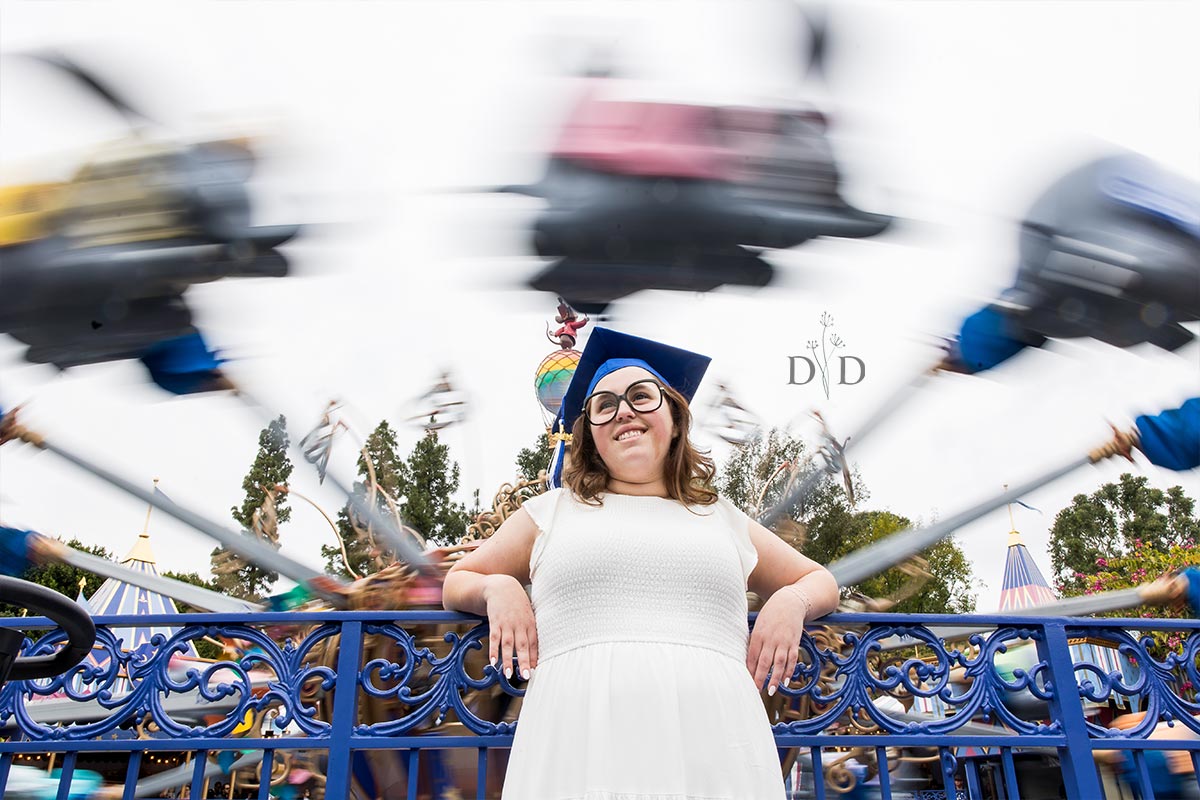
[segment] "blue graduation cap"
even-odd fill
[[[550,433],[559,439],[549,469],[549,484],[551,489],[560,487],[566,442],[575,421],[582,412],[584,401],[594,390],[600,380],[618,369],[635,366],[648,370],[666,385],[676,390],[691,402],[711,361],[709,357],[651,340],[597,327],[590,335],[561,404],[559,414]]]

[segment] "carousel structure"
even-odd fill
[[[169,515],[221,550],[214,569],[225,575],[253,565],[295,584],[277,595],[239,598],[158,574],[147,524],[119,564],[71,548],[48,533],[0,526],[0,597],[15,610],[0,619],[0,794],[5,798],[221,797],[296,800],[488,800],[499,797],[527,682],[487,660],[487,620],[442,609],[442,582],[449,569],[554,480],[553,458],[570,457],[562,405],[590,329],[587,315],[642,289],[706,291],[725,284],[760,286],[772,279],[767,250],[882,235],[894,218],[862,211],[844,200],[822,113],[808,107],[763,109],[609,99],[601,87],[582,97],[551,153],[543,182],[523,189],[548,201],[531,228],[536,250],[553,261],[531,284],[558,299],[550,350],[532,369],[534,396],[546,427],[543,470],[506,482],[451,542],[440,544],[405,518],[405,500],[384,486],[365,440],[357,444],[365,476],[357,486],[340,483],[329,456],[342,435],[356,435],[330,402],[313,432],[294,446],[298,464],[338,499],[346,523],[313,537],[340,552],[345,572],[317,570],[279,548],[279,502],[286,495],[317,505],[292,482],[259,486],[264,500],[243,529],[143,484],[68,435],[34,429],[19,406],[0,409],[0,445],[62,464],[62,480],[96,481]],[[1154,752],[1171,751],[1193,783],[1200,760],[1199,569],[1154,574],[1127,588],[1059,600],[1011,525],[1000,609],[990,614],[903,614],[892,610],[930,577],[920,555],[979,518],[1075,471],[1155,446],[1187,465],[1198,406],[1177,413],[1080,448],[992,497],[874,540],[827,565],[844,591],[840,610],[807,626],[791,682],[763,701],[793,798],[972,799],[1102,798],[1118,761],[1148,798]],[[60,368],[131,359],[171,393],[218,392],[267,421],[276,416],[210,352],[183,298],[188,285],[240,276],[284,277],[289,262],[275,249],[302,233],[298,226],[253,227],[246,187],[254,157],[236,141],[190,145],[147,134],[152,123],[103,81],[66,57],[41,56],[41,62],[82,82],[131,122],[130,140],[87,159],[70,182],[14,188],[0,208],[0,331],[26,344],[23,359]],[[1012,286],[970,318],[932,363],[887,395],[851,436],[826,424],[803,458],[773,463],[745,509],[793,548],[806,546],[799,508],[822,487],[844,483],[852,502],[851,453],[953,374],[979,374],[1059,336],[1178,350],[1200,314],[1200,188],[1130,154],[1071,169],[1049,184],[1020,227],[1020,260]],[[448,370],[402,415],[429,436],[467,421],[467,397]],[[105,577],[100,591],[77,600],[15,578],[31,567],[58,563]],[[757,420],[724,385],[712,406],[717,435],[735,449],[755,440]],[[891,596],[868,597],[852,589],[885,572],[904,576]]]

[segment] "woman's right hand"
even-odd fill
[[[515,652],[520,676],[528,681],[538,661],[538,648],[536,623],[530,599],[521,583],[514,576],[503,574],[488,575],[485,596],[489,629],[489,662],[499,668],[503,667],[505,677],[511,679],[513,674],[512,659]]]
[[[489,660],[495,667],[503,669],[510,680],[513,673],[512,661],[515,653],[517,660],[517,673],[528,679],[538,662],[537,632],[531,601],[523,586],[531,580],[529,572],[533,545],[539,531],[533,519],[525,509],[519,508],[488,538],[476,549],[465,556],[450,569],[443,584],[443,607],[486,617],[489,625]]]

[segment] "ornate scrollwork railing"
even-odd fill
[[[525,686],[486,662],[486,623],[463,614],[423,612],[296,612],[237,618],[227,615],[100,618],[97,647],[84,663],[53,679],[10,683],[0,688],[0,776],[16,753],[105,750],[132,751],[151,729],[157,750],[323,751],[321,785],[330,797],[349,796],[351,753],[404,748],[406,753],[505,750],[511,743]],[[792,683],[766,702],[778,744],[798,754],[803,768],[840,749],[824,770],[832,793],[847,791],[865,776],[848,770],[847,763],[866,764],[867,776],[886,781],[917,764],[935,789],[959,778],[978,785],[993,755],[1000,758],[993,772],[1015,782],[1014,754],[1040,747],[1058,760],[1067,797],[1091,797],[1099,786],[1093,751],[1171,749],[1200,752],[1200,705],[1196,700],[1200,638],[1188,620],[1133,620],[849,614],[831,616],[804,638]],[[131,652],[110,631],[133,625],[172,626],[175,631]],[[229,643],[226,657],[213,661],[185,657],[189,644],[205,638]],[[24,654],[51,653],[64,641],[60,632],[25,640]],[[938,636],[939,626],[961,626],[966,622],[989,630],[949,644]],[[1073,657],[1070,642],[1083,641],[1112,651],[1105,660]],[[1111,724],[1111,714],[1127,709],[1145,712],[1141,720],[1122,728]],[[262,721],[267,712],[283,736],[266,738]],[[1165,630],[1176,646],[1169,652],[1149,632]],[[0,621],[5,627],[31,628],[38,620]],[[410,754],[404,768],[421,771],[423,762]],[[473,783],[483,798],[492,777]],[[410,796],[425,796],[414,778]]]

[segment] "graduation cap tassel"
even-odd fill
[[[566,447],[570,444],[571,434],[558,430],[549,434],[549,438],[554,442],[552,459],[547,474],[548,489],[553,489],[562,487],[561,477],[566,455]],[[558,420],[555,425],[560,425]]]
[[[53,453],[100,479],[144,501],[215,540],[228,550],[270,571],[276,572],[307,587],[317,595],[339,607],[346,605],[343,591],[349,587],[338,579],[316,571],[284,555],[247,532],[236,532],[210,520],[198,513],[175,503],[160,493],[149,491],[68,449],[50,442],[43,436],[18,424],[14,412],[10,412],[0,425],[0,443],[16,439]]]

